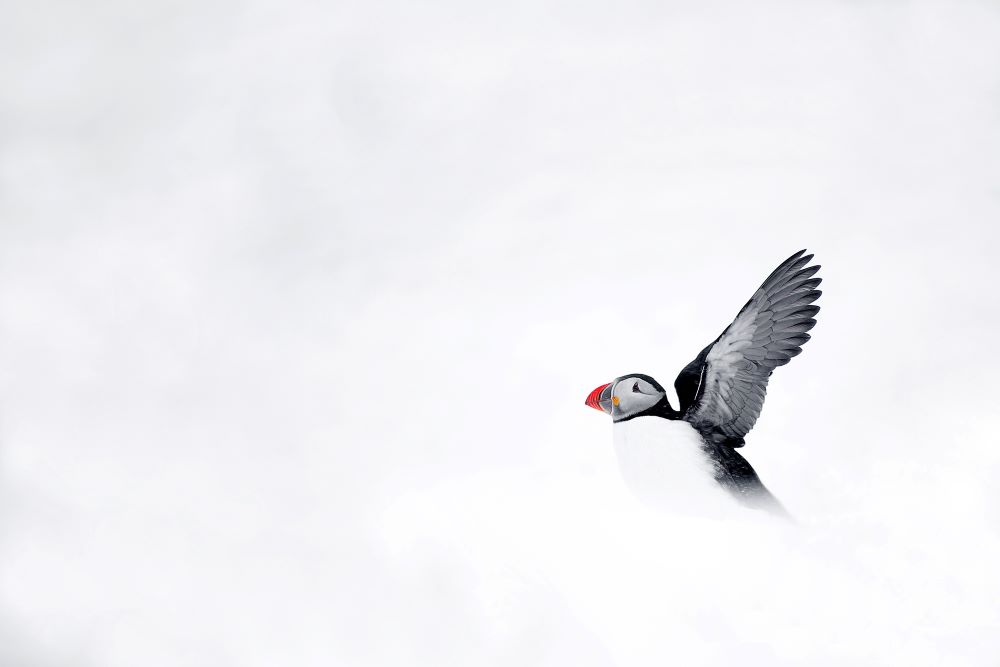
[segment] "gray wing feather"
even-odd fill
[[[801,347],[811,338],[807,332],[815,326],[819,306],[812,305],[821,294],[817,288],[822,278],[813,278],[821,266],[806,266],[813,256],[802,250],[788,258],[769,275],[725,331],[700,357],[704,355],[698,384],[693,401],[682,417],[716,442],[741,447],[745,435],[751,430],[761,412],[770,375],[776,367],[786,364],[801,352]]]

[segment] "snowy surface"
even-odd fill
[[[0,600],[0,664],[21,666],[528,665],[996,665],[1000,657],[1000,444],[997,439],[1000,210],[1000,11],[994,2],[412,3],[112,2],[97,5],[41,2],[7,5],[0,26]],[[726,325],[776,262],[806,246],[824,266],[820,321],[802,355],[774,374],[764,411],[743,452],[798,522],[794,526],[754,514],[719,520],[649,511],[622,488],[607,419],[582,405],[591,388],[628,372],[647,372],[665,383]]]

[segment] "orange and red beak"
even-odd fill
[[[598,387],[591,392],[586,399],[585,404],[590,407],[604,412],[610,415],[612,410],[612,395],[611,397],[612,384],[608,383]]]

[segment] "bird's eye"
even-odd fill
[[[637,382],[635,383],[634,384],[632,390],[635,393],[641,393],[639,387],[638,382]]]

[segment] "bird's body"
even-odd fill
[[[629,490],[647,505],[660,509],[668,509],[687,506],[711,513],[733,506],[733,500],[720,492],[715,477],[716,471],[712,461],[705,453],[703,437],[688,422],[649,416],[613,424],[614,447],[620,473]]]
[[[749,507],[785,514],[784,508],[763,484],[750,464],[734,448],[710,442],[688,422],[681,419],[667,419],[655,416],[644,416],[613,425],[614,448],[621,476],[629,490],[647,505],[661,509],[684,507],[703,515],[729,511],[737,502]],[[720,495],[720,486],[730,493]]]
[[[771,373],[800,352],[816,322],[813,317],[820,309],[812,303],[820,296],[818,266],[805,267],[812,257],[800,250],[771,273],[723,333],[682,370],[675,381],[680,407],[674,411],[661,384],[644,373],[625,375],[592,391],[585,404],[612,415],[619,466],[628,487],[647,503],[660,507],[718,506],[724,500],[736,500],[746,506],[786,515],[783,507],[764,486],[750,464],[737,452],[760,414]]]

